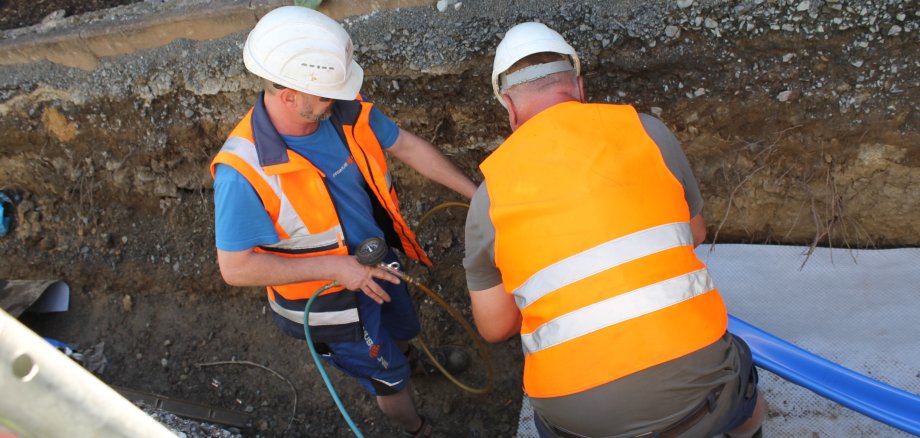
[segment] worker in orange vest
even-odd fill
[[[496,50],[492,78],[495,95],[507,110],[513,134],[480,165],[485,179],[473,197],[467,219],[464,260],[473,313],[479,331],[486,340],[497,343],[519,334],[524,354],[523,387],[534,409],[537,428],[542,437],[709,437],[724,433],[731,437],[759,436],[766,405],[758,391],[750,351],[742,340],[727,333],[727,310],[703,263],[695,255],[693,249],[706,238],[700,191],[676,138],[659,119],[637,112],[631,105],[586,104],[578,54],[557,32],[535,21],[510,28]]]
[[[382,238],[414,260],[431,264],[402,215],[384,154],[394,156],[425,176],[469,198],[476,186],[430,143],[402,129],[359,94],[364,72],[352,58],[352,41],[342,25],[319,12],[304,7],[288,6],[274,9],[259,20],[243,46],[245,68],[263,80],[263,90],[254,105],[233,130],[210,166],[215,180],[215,226],[218,263],[225,282],[235,286],[266,286],[273,321],[284,333],[304,340],[305,303],[323,286],[335,281],[338,285],[322,293],[312,304],[309,317],[310,333],[317,351],[331,364],[356,379],[375,396],[381,410],[413,436],[430,436],[433,428],[416,410],[410,391],[411,360],[407,358],[408,342],[419,332],[419,322],[405,285],[382,269],[359,264],[353,254],[363,240],[373,237]],[[397,260],[391,253],[386,263]]]

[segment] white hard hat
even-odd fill
[[[339,23],[323,14],[312,9],[295,6],[285,6],[273,10],[261,18],[248,36],[243,49],[244,64],[249,71],[258,76],[277,84],[312,95],[340,100],[352,100],[358,95],[363,79],[363,69],[353,61],[353,47],[350,37]]]
[[[568,44],[560,34],[540,22],[528,22],[519,24],[508,30],[496,49],[492,73],[492,82],[493,90],[500,103],[505,106],[501,93],[500,76],[519,60],[536,53],[547,52],[557,53],[569,56],[573,62],[576,75],[580,75],[580,61],[574,48]]]

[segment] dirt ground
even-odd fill
[[[864,247],[920,246],[920,102],[917,4],[910,2],[753,2],[747,6],[697,0],[686,8],[669,2],[540,1],[466,1],[459,9],[390,11],[345,19],[366,74],[363,91],[404,128],[433,141],[473,179],[481,179],[477,165],[508,133],[507,119],[489,89],[490,54],[503,31],[516,22],[538,19],[564,31],[582,53],[589,101],[629,103],[666,121],[683,145],[705,196],[709,241]],[[71,310],[60,314],[28,315],[21,319],[37,332],[87,352],[101,344],[106,366],[93,371],[110,384],[250,414],[252,422],[238,432],[247,437],[352,436],[319,378],[305,344],[273,329],[262,289],[228,287],[220,279],[213,247],[213,205],[208,163],[226,135],[255,98],[257,84],[240,66],[240,35],[221,41],[178,40],[166,47],[101,61],[96,71],[82,71],[49,63],[0,67],[0,189],[17,197],[14,229],[0,240],[0,279],[64,278],[72,286]],[[521,400],[521,360],[519,340],[488,347],[495,375],[493,392],[484,396],[468,395],[440,377],[418,376],[413,386],[423,413],[433,418],[441,435],[453,437],[510,437],[516,433]],[[431,269],[409,264],[409,271],[470,318],[462,269],[464,209],[452,206],[418,227],[419,239],[437,265]],[[396,164],[394,174],[406,214],[413,226],[434,206],[460,198]],[[397,436],[398,432],[359,385],[330,370],[337,391],[366,436]],[[55,9],[72,13],[129,2],[74,2],[1,0],[2,27],[35,22]],[[460,327],[427,299],[417,299],[424,333],[432,344],[452,344],[475,351]],[[481,360],[462,377],[479,386],[486,378]],[[248,360],[266,368],[223,363]]]
[[[0,30],[20,28],[37,24],[53,13],[59,18],[104,9],[135,2],[138,0],[92,0],[82,1],[60,0],[37,0],[33,1],[15,0],[2,0],[0,4]]]

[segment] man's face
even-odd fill
[[[298,93],[298,98],[300,101],[298,104],[299,114],[306,122],[315,123],[327,119],[331,116],[332,110],[331,106],[334,100],[329,98],[315,96],[303,93]]]

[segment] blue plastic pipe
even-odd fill
[[[729,331],[745,340],[751,348],[754,362],[758,367],[765,369],[791,382],[804,387],[824,397],[879,421],[920,437],[920,396],[896,388],[855,372],[800,348],[729,314]]]

